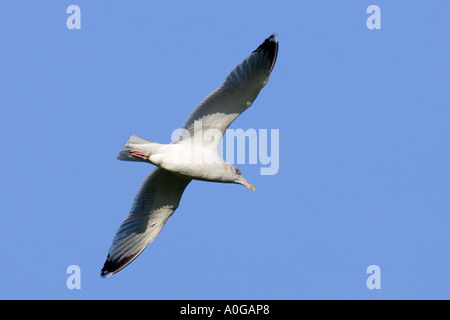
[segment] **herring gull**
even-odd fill
[[[273,34],[230,72],[223,83],[203,100],[191,113],[184,124],[178,137],[169,144],[160,144],[132,135],[128,140],[117,158],[126,161],[143,161],[157,166],[145,179],[135,198],[129,215],[119,226],[101,272],[101,277],[107,277],[123,269],[135,259],[155,238],[178,206],[183,192],[192,179],[206,181],[241,184],[253,190],[253,186],[244,179],[239,169],[228,163],[218,154],[218,146],[223,135],[232,122],[253,103],[260,91],[266,84],[276,61],[278,49],[278,34]]]

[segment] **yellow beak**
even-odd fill
[[[246,181],[245,182],[244,180],[243,185],[254,191],[255,190],[254,186],[249,183]]]

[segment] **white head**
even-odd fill
[[[225,177],[224,182],[234,183],[243,185],[247,187],[252,190],[256,190],[255,189],[250,183],[246,181],[242,175],[241,171],[239,169],[228,163],[226,163],[225,168],[225,173],[226,179]]]

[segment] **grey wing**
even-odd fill
[[[182,177],[165,170],[157,167],[148,175],[142,184],[136,196],[131,210],[128,216],[121,224],[115,235],[104,266],[101,271],[101,276],[106,277],[120,271],[135,259],[155,238],[159,234],[167,220],[177,208],[183,192],[191,179]]]
[[[202,130],[215,129],[221,134],[220,139],[225,131],[234,120],[253,103],[260,91],[266,84],[276,61],[278,49],[278,38],[275,33],[268,38],[251,54],[231,71],[224,82],[214,91],[210,94],[195,108],[186,121],[183,128],[189,131],[191,137],[193,137],[196,131]],[[216,141],[211,147],[217,147],[220,141]],[[194,125],[195,121],[201,121],[201,125]]]

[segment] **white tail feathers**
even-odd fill
[[[132,135],[127,141],[117,157],[118,160],[129,161],[143,161],[145,162],[146,160],[131,155],[131,150],[145,151],[148,152],[152,149],[151,147],[158,144],[145,139],[136,135]]]

